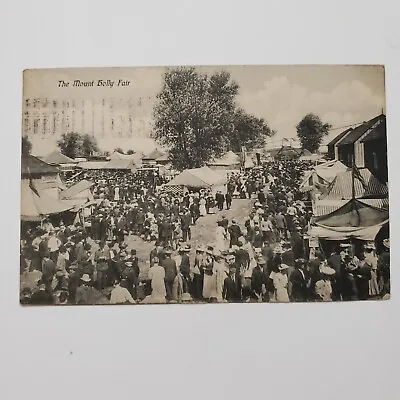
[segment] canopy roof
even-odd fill
[[[231,165],[240,164],[240,157],[232,151],[228,151],[224,156],[209,163],[209,165],[222,166],[229,166]]]
[[[135,161],[131,158],[129,159],[113,159],[108,162],[104,164],[103,169],[120,170],[129,170],[135,167]]]
[[[328,227],[318,224],[312,227],[309,232],[309,235],[315,237],[323,239],[332,240],[336,240],[341,241],[351,239],[357,239],[365,241],[373,241],[376,237],[380,230],[384,225],[388,223],[388,220],[380,224],[368,227],[354,228],[350,227],[338,228]]]
[[[49,164],[57,165],[64,164],[74,164],[77,162],[71,158],[68,157],[57,150],[55,150],[43,158],[43,161]]]
[[[389,218],[389,214],[388,210],[381,209],[365,203],[356,199],[352,199],[334,211],[327,215],[323,216],[317,218],[317,222],[322,225],[330,227],[338,227],[336,228],[347,227],[356,228],[373,226],[381,223],[385,221]]]
[[[354,190],[355,198],[382,198],[388,196],[388,186],[382,183],[366,168],[363,168],[358,170],[361,177],[362,181],[356,177],[354,177]],[[322,198],[327,199],[342,199],[347,200],[352,198],[353,190],[353,169],[349,169],[346,171],[338,174],[331,184],[326,195]],[[363,182],[365,184],[364,188]]]
[[[45,216],[53,214],[57,214],[72,209],[72,206],[49,196],[42,192],[37,190],[30,184],[28,180],[21,180],[21,219],[27,221],[39,221]]]
[[[59,172],[58,168],[47,163],[43,161],[38,158],[31,155],[22,155],[21,160],[21,176],[38,175],[51,175],[58,174]]]
[[[313,204],[313,213],[315,217],[320,217],[329,214],[345,205],[349,200],[340,200],[334,199],[332,200],[328,199],[323,200],[319,200]],[[373,207],[380,209],[387,210],[389,209],[389,198],[383,198],[381,199],[362,199],[362,203],[366,204]]]
[[[198,188],[207,188],[214,185],[224,184],[226,180],[224,177],[206,166],[205,167],[185,170],[165,185],[168,186],[184,186]]]
[[[94,183],[90,181],[86,180],[82,180],[60,193],[62,194],[60,195],[62,199],[71,199],[76,196],[80,193],[88,189],[94,185]]]

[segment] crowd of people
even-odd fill
[[[328,250],[310,249],[305,236],[312,221],[312,211],[306,195],[299,190],[302,177],[310,165],[306,162],[289,161],[284,162],[270,162],[262,166],[230,175],[225,189],[213,194],[210,190],[188,191],[184,193],[170,193],[155,189],[163,183],[161,178],[152,174],[139,177],[124,173],[89,172],[84,175],[70,179],[70,184],[84,178],[96,182],[92,188],[97,204],[89,218],[69,224],[60,221],[56,227],[50,220],[43,221],[40,227],[31,227],[22,232],[21,257],[21,302],[25,304],[101,304],[207,302],[278,302],[362,300],[387,297],[390,292],[390,239],[384,241],[384,251],[378,255],[374,243],[366,243],[357,255],[351,243],[343,243]],[[207,243],[194,247],[191,242],[191,231],[200,217],[218,213],[214,237]],[[248,218],[243,222],[226,216],[235,198],[250,199],[252,207]],[[129,248],[126,239],[131,234],[155,244],[146,261],[138,260],[137,249]]]

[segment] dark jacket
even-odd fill
[[[223,298],[229,302],[240,302],[241,298],[241,288],[240,281],[236,275],[235,278],[235,282],[231,276],[228,276],[224,281],[223,294]]]
[[[307,293],[307,276],[305,271],[302,271],[302,272],[298,269],[294,269],[291,273],[289,278],[292,286],[291,295],[291,300],[297,302],[299,302],[306,301],[308,296]]]
[[[177,269],[176,264],[174,260],[170,258],[165,258],[162,262],[161,264],[165,270],[165,280],[169,282],[175,281],[174,280],[177,274]]]

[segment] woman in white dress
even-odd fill
[[[334,269],[324,264],[323,263],[320,267],[319,271],[321,275],[321,279],[315,283],[315,292],[319,301],[328,302],[332,302],[332,292],[331,277],[336,274]]]
[[[203,196],[202,198],[201,196],[199,203],[199,208],[200,216],[205,216],[207,214],[206,205],[206,201]]]
[[[146,298],[144,302],[155,303],[166,303],[166,299],[165,276],[165,269],[159,265],[159,260],[156,256],[153,260],[153,266],[149,270],[148,274],[148,278],[151,282],[152,294]]]
[[[119,191],[119,187],[117,185],[114,190],[114,201],[119,201],[120,199]]]
[[[215,245],[214,249],[222,252],[223,251],[225,250],[225,245],[226,247],[225,240],[225,229],[222,225],[220,221],[217,222],[218,226],[216,227],[215,234]]]
[[[213,252],[211,246],[208,246],[205,257],[202,262],[202,267],[204,272],[203,289],[202,295],[204,299],[209,300],[212,298],[216,298],[216,275],[214,272],[214,264],[212,256]]]
[[[282,263],[278,268],[277,272],[273,273],[272,277],[273,285],[275,290],[275,294],[274,298],[276,302],[290,302],[289,297],[287,287],[288,289],[288,279],[287,272],[288,266]]]
[[[223,302],[223,292],[224,282],[227,275],[228,270],[224,259],[220,251],[216,250],[214,252],[214,268],[213,268],[216,280],[216,298],[218,302]]]

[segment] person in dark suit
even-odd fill
[[[225,196],[226,207],[228,211],[231,207],[232,201],[232,196],[231,192],[228,191]]]
[[[291,301],[296,302],[304,302],[308,300],[307,285],[307,278],[305,270],[305,259],[295,259],[295,269],[291,272],[289,280],[290,283],[289,288],[289,292]]]
[[[267,280],[263,270],[266,263],[266,260],[260,255],[257,259],[257,265],[253,269],[251,279],[251,283],[252,299],[259,301],[263,301],[266,294],[266,290]]]
[[[171,300],[172,298],[172,290],[174,281],[177,274],[177,268],[175,260],[171,259],[171,253],[172,253],[170,249],[166,249],[165,252],[165,258],[162,262],[161,265],[165,270],[165,280],[166,292],[167,300]]]
[[[263,191],[261,190],[260,189],[257,196],[258,198],[258,200],[263,206],[266,202],[266,197]]]
[[[223,291],[223,299],[229,302],[241,302],[241,288],[240,279],[237,272],[235,265],[231,264],[229,268],[229,276],[225,278],[224,282]],[[234,261],[234,255],[233,258]]]
[[[371,267],[365,262],[364,261],[358,269],[357,274],[357,279],[356,283],[357,287],[358,297],[359,300],[367,300],[369,296],[369,282],[372,276],[371,269]]]
[[[215,199],[219,210],[221,211],[223,210],[223,206],[224,204],[225,198],[221,191],[218,191],[216,194]]]

